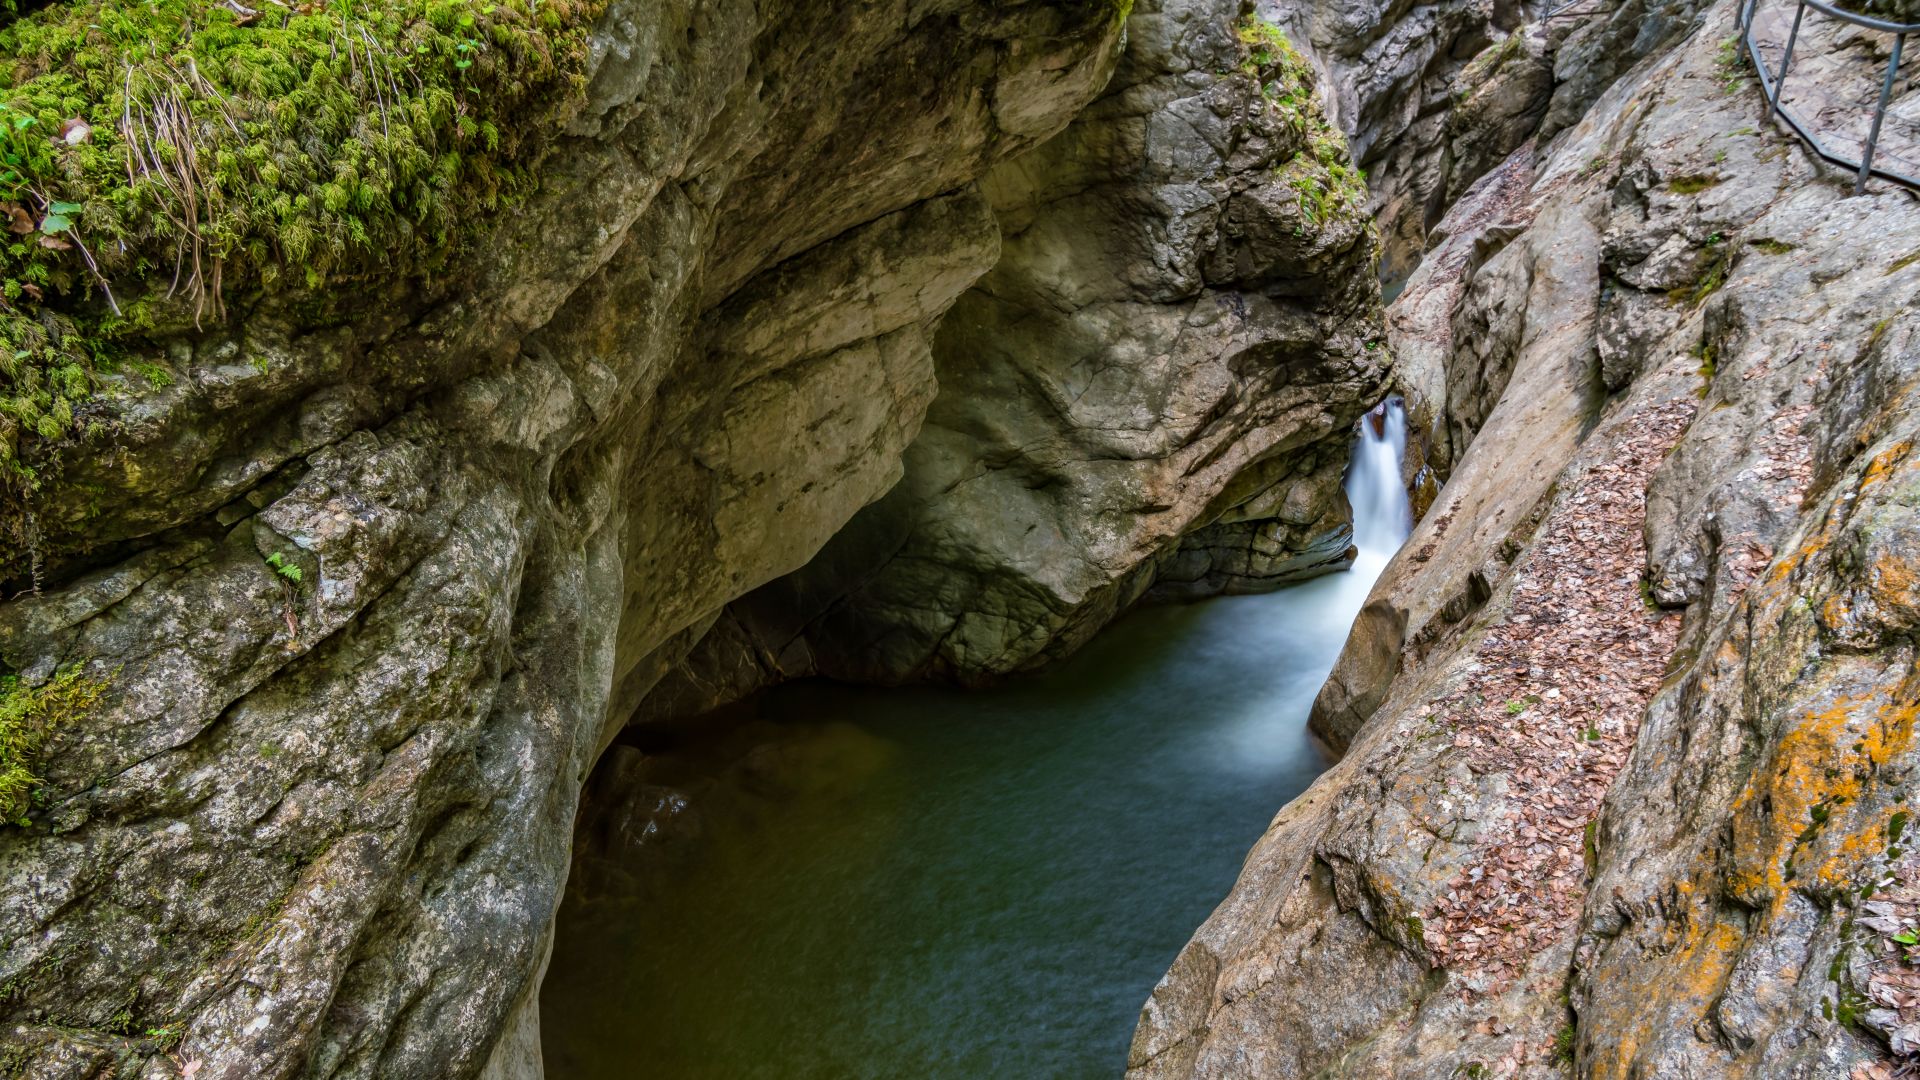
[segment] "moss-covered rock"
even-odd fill
[[[0,205],[10,236],[0,250],[0,506],[16,524],[2,540],[26,544],[24,509],[62,447],[105,432],[114,412],[95,400],[100,372],[120,364],[127,344],[224,316],[229,298],[261,290],[324,290],[364,272],[406,275],[439,268],[491,213],[528,192],[550,135],[582,98],[588,37],[602,0],[436,0],[426,3],[336,1],[260,10],[206,0],[85,0],[44,7],[0,27]]]
[[[85,717],[94,707],[105,688],[103,680],[86,678],[79,670],[69,670],[37,686],[24,683],[18,675],[0,675],[0,823],[22,823],[40,791],[42,776],[41,754],[50,734]]]

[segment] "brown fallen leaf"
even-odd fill
[[[226,0],[225,6],[236,14],[236,23],[241,26],[248,26],[259,20],[261,14],[258,10],[247,7],[234,0]]]
[[[37,225],[32,215],[23,208],[13,203],[0,203],[0,214],[6,215],[8,231],[22,235],[29,234],[37,230]]]
[[[38,243],[44,248],[52,250],[71,250],[74,245],[58,236],[40,236]]]
[[[72,117],[63,122],[58,133],[60,139],[68,145],[75,145],[89,140],[93,127],[80,117]]]

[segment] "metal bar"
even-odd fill
[[[1778,115],[1817,158],[1850,171],[1859,169],[1859,162],[1830,150],[1812,130],[1803,125],[1791,111],[1783,108]],[[1763,91],[1763,97],[1771,100],[1774,94],[1772,78],[1758,44],[1749,33],[1743,36],[1743,42]],[[1872,175],[1920,192],[1920,178],[1874,166]],[[1754,9],[1757,15],[1757,0]]]
[[[1784,83],[1807,5],[1809,0],[1798,0],[1795,19],[1784,49],[1779,72],[1770,98],[1767,119],[1771,120],[1778,107],[1779,99],[1784,91]]]
[[[1832,17],[1857,25],[1885,32],[1900,34],[1920,32],[1920,23],[1906,24],[1887,21],[1844,10],[1833,6],[1823,0],[1805,0],[1806,5]]]
[[[1862,159],[1854,188],[1854,195],[1863,194],[1871,169],[1871,165],[1903,50],[1905,33],[1896,34],[1894,45],[1864,149]]]

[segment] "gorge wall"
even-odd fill
[[[1541,119],[1530,141],[1452,203],[1388,321],[1400,378],[1430,417],[1428,447],[1452,475],[1370,598],[1312,720],[1345,757],[1271,823],[1233,892],[1182,953],[1141,1016],[1130,1077],[1491,1076],[1891,1077],[1913,1067],[1915,876],[1905,832],[1913,803],[1912,438],[1920,211],[1910,193],[1876,188],[1862,198],[1768,117],[1735,45],[1734,8],[1624,4],[1581,11],[1516,52],[1548,56],[1554,78],[1529,107]],[[1811,21],[1800,47],[1873,66],[1879,44]]]
[[[537,988],[585,776],[624,725],[687,717],[786,677],[986,682],[1058,659],[1135,601],[1268,587],[1344,563],[1343,443],[1359,412],[1397,386],[1420,421],[1419,528],[1376,587],[1313,720],[1344,759],[1280,815],[1144,1010],[1130,1076],[1886,1076],[1920,1041],[1906,952],[1920,904],[1904,834],[1911,804],[1915,327],[1920,211],[1899,192],[1854,198],[1766,119],[1732,49],[1728,4],[1623,0],[1543,23],[1508,3],[1280,5],[1198,0],[824,4],[614,1],[593,9],[580,85],[560,96],[537,181],[433,276],[371,271],[302,289],[236,285],[223,311],[158,323],[99,379],[72,445],[0,530],[0,717],[48,722],[0,839],[0,1072],[37,1076],[538,1076]],[[25,456],[35,435],[4,413],[0,444]],[[1874,44],[1814,30],[1809,41],[1872,56]],[[168,292],[152,266],[121,294]]]
[[[1314,93],[1314,71],[1266,21],[1222,2],[807,5],[611,3],[593,13],[581,87],[560,104],[535,187],[431,276],[375,270],[274,290],[238,274],[220,309],[154,325],[99,371],[82,432],[7,427],[8,451],[44,464],[8,532],[0,638],[8,717],[37,724],[31,786],[0,830],[0,1066],[27,1076],[538,1076],[537,990],[583,778],[629,718],[700,706],[694,695],[814,670],[873,680],[991,678],[1061,656],[1150,589],[1174,597],[1264,586],[1343,564],[1348,528],[1339,483],[1346,432],[1389,382],[1364,187]],[[161,297],[168,282],[127,277],[117,293]],[[214,33],[246,33],[230,9],[205,15]],[[692,676],[748,660],[734,681]]]

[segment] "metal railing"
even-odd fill
[[[1873,162],[1904,49],[1906,35],[1920,32],[1920,24],[1901,24],[1846,11],[1819,0],[1798,0],[1793,22],[1780,59],[1777,75],[1770,72],[1754,36],[1755,18],[1760,0],[1743,0],[1738,15],[1742,42],[1753,64],[1768,105],[1769,120],[1777,113],[1821,159],[1856,172],[1853,194],[1862,194],[1871,175],[1920,191],[1920,179],[1894,170],[1875,166]],[[1854,160],[1827,146],[1811,127],[1781,103],[1782,91],[1791,68],[1794,50],[1807,9],[1859,26],[1896,35],[1860,160]]]

